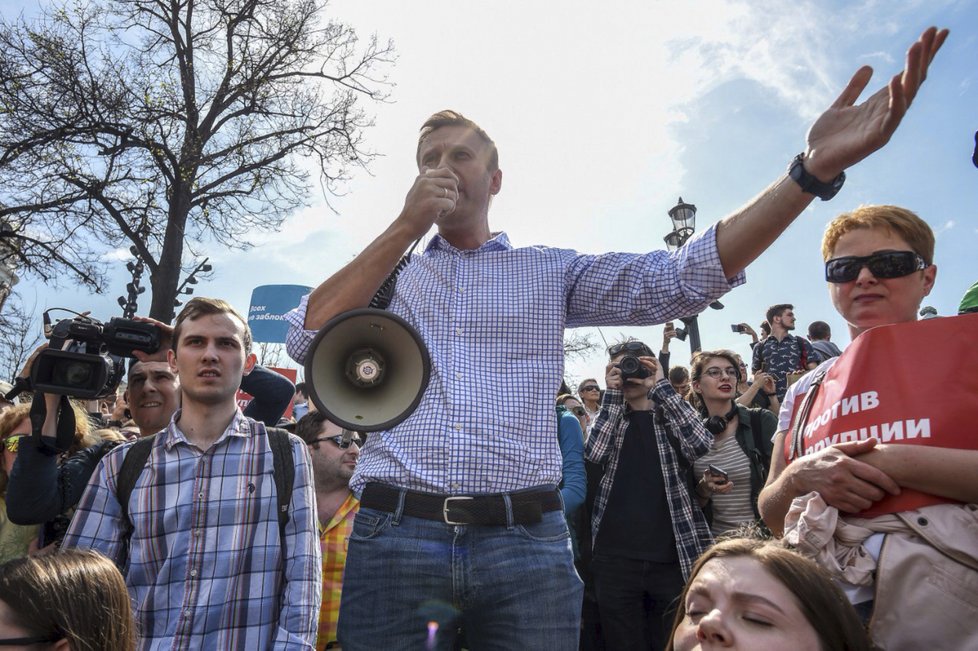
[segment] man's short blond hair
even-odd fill
[[[853,211],[841,214],[831,221],[827,227],[822,242],[822,254],[824,260],[829,260],[833,255],[839,239],[844,235],[855,230],[877,228],[883,229],[901,238],[910,246],[912,250],[922,257],[927,265],[933,264],[935,241],[933,232],[927,223],[910,210],[892,205],[872,205],[860,207]]]

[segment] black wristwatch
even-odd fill
[[[803,165],[804,153],[801,153],[793,159],[788,169],[789,177],[799,184],[803,191],[812,194],[825,201],[834,197],[842,187],[846,178],[845,172],[842,172],[830,182],[824,183],[809,173],[805,169]]]

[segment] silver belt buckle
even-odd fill
[[[449,502],[453,500],[473,500],[474,498],[470,496],[453,496],[445,498],[443,505],[443,519],[446,524],[455,525],[465,525],[470,524],[465,522],[457,522],[449,519]]]

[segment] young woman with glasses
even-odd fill
[[[727,350],[699,352],[692,362],[690,401],[706,419],[706,428],[714,434],[714,442],[709,452],[695,461],[696,493],[707,514],[715,537],[761,519],[757,509],[757,497],[766,480],[772,451],[772,438],[776,431],[777,420],[773,413],[764,409],[750,408],[735,402],[740,371],[736,354]]]

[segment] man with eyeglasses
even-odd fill
[[[394,428],[371,437],[350,485],[363,494],[350,545],[339,631],[340,643],[360,649],[410,648],[425,638],[428,622],[417,615],[419,605],[434,600],[456,604],[473,648],[571,648],[578,641],[582,584],[574,572],[568,534],[556,488],[561,469],[552,406],[563,372],[563,338],[566,327],[651,325],[698,313],[744,279],[743,272],[817,197],[828,199],[841,188],[845,170],[882,147],[896,130],[947,33],[931,27],[909,49],[904,72],[857,106],[873,72],[866,66],[857,71],[834,104],[808,130],[805,151],[792,160],[787,171],[746,206],[694,236],[677,252],[585,254],[546,246],[513,246],[507,235],[489,227],[489,208],[503,187],[498,148],[482,127],[453,110],[436,113],[423,124],[416,146],[417,171],[399,214],[356,258],[323,281],[287,315],[289,355],[302,363],[318,330],[339,313],[369,305],[406,253],[435,226],[437,234],[399,270],[387,308],[417,328],[431,353],[432,381],[413,414]],[[451,549],[440,545],[438,554],[410,554],[420,540],[433,542],[453,538]],[[411,563],[391,564],[390,556],[410,556]],[[484,399],[471,401],[473,385]]]
[[[591,524],[593,549],[591,564],[602,630],[609,649],[663,649],[672,619],[673,603],[680,594],[696,558],[714,542],[706,518],[690,492],[689,471],[695,459],[709,451],[714,437],[704,429],[701,416],[672,387],[651,350],[641,341],[629,341],[609,347],[605,397],[585,449],[586,460],[605,468],[593,508]],[[622,379],[627,359],[634,365],[637,358],[643,369]]]
[[[302,417],[296,425],[295,434],[307,444],[311,458],[315,487],[320,543],[322,557],[323,594],[316,647],[317,651],[337,647],[336,636],[348,542],[360,503],[348,486],[357,464],[363,442],[359,433],[346,431],[326,418],[322,413],[313,411]]]

